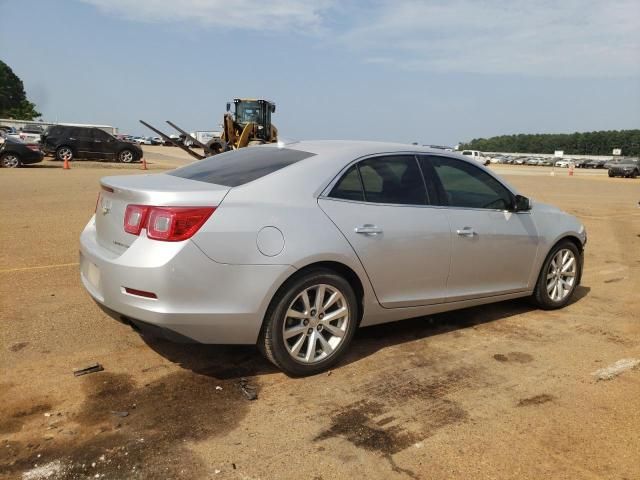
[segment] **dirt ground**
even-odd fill
[[[495,166],[523,194],[557,205],[582,219],[588,230],[585,273],[574,303],[560,311],[542,312],[519,300],[360,330],[346,359],[332,372],[305,379],[291,379],[274,368],[252,347],[178,345],[142,335],[104,315],[82,288],[78,271],[78,236],[95,209],[98,179],[105,175],[142,173],[137,166],[106,165],[94,162],[74,163],[68,172],[57,162],[47,161],[37,167],[0,171],[0,478],[47,479],[103,478],[108,479],[339,479],[343,478],[484,479],[640,479],[640,367],[629,369],[609,380],[597,380],[593,373],[622,359],[640,359],[640,180],[608,179],[605,172],[577,172],[573,177],[541,167]],[[186,156],[158,148],[148,152],[152,172],[187,162]],[[75,378],[72,369],[100,362],[105,371]],[[258,399],[250,402],[239,387],[242,378],[257,389]]]

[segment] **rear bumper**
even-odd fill
[[[142,236],[121,255],[113,253],[96,242],[95,224],[93,218],[80,236],[80,274],[83,285],[96,302],[112,312],[112,316],[128,322],[149,324],[201,343],[234,344],[252,344],[256,343],[267,307],[275,291],[295,269],[287,265],[238,265],[220,264],[206,257],[193,242],[157,242]],[[157,294],[157,300],[126,293],[125,287]]]
[[[27,164],[41,163],[44,157],[44,153],[40,151],[41,152],[34,152],[32,151],[29,155],[25,155],[21,160],[22,164],[29,165]]]

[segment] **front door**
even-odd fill
[[[495,178],[479,167],[468,162],[448,157],[430,156],[421,158],[421,164],[425,173],[436,177],[442,205],[447,213],[452,235],[451,265],[447,287],[449,301],[455,301],[527,290],[539,243],[537,230],[529,212],[513,212],[513,194]]]

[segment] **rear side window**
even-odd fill
[[[288,166],[315,155],[314,153],[291,149],[268,147],[248,147],[239,150],[220,154],[172,171],[167,174],[187,179],[232,187],[243,185]]]
[[[108,134],[102,130],[95,128],[97,129],[92,129],[91,133],[93,139],[103,141],[107,141],[111,139],[112,137]]]
[[[364,160],[355,166],[351,167],[338,182],[331,192],[330,197],[337,198],[387,204],[418,205],[424,205],[428,203],[428,198],[421,172],[413,155],[376,157]]]
[[[344,199],[358,201],[364,201],[364,195],[363,188],[357,166],[355,165],[350,168],[338,182],[333,189],[330,196],[334,198]]]
[[[391,156],[367,159],[359,163],[359,167],[365,194],[366,202],[393,204],[425,205],[427,201],[427,194],[420,170],[414,156]]]

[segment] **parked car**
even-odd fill
[[[555,167],[564,168],[568,168],[570,165],[571,161],[566,159],[562,159],[555,162]]]
[[[513,160],[513,164],[522,165],[526,163],[527,158],[523,157],[518,157]]]
[[[599,160],[591,159],[593,160],[588,160],[582,164],[582,168],[604,168],[605,164],[606,164],[606,160]]]
[[[15,138],[3,135],[3,141],[0,145],[0,166],[4,168],[14,168],[30,164],[39,163],[45,157],[38,144],[26,144],[20,140]]]
[[[528,165],[539,165],[540,160],[537,158],[529,158],[525,160],[525,164]]]
[[[584,159],[575,159],[577,160],[573,160],[573,161],[575,168],[584,168],[585,164],[588,160]]]
[[[28,127],[20,130],[19,135],[20,139],[24,142],[28,144],[36,144],[41,142],[41,137],[43,130],[39,128],[33,127]]]
[[[637,178],[640,174],[640,160],[636,159],[626,159],[616,164],[609,167],[608,172],[608,177],[614,177],[618,176],[630,178]]]
[[[80,277],[88,293],[114,317],[137,326],[206,343],[258,345],[268,359],[290,375],[312,375],[330,367],[345,353],[357,327],[370,325],[520,297],[529,297],[544,310],[565,307],[580,282],[586,231],[576,218],[554,207],[527,199],[486,168],[465,156],[416,146],[371,142],[313,141],[248,148],[221,154],[163,174],[102,177],[96,212],[80,236]]]
[[[483,153],[479,151],[469,150],[464,150],[460,153],[471,158],[477,162],[485,166],[490,164],[490,159],[483,154]]]
[[[539,158],[538,165],[541,166],[554,166],[553,159],[549,158],[541,158],[540,160]]]
[[[104,131],[95,127],[83,127],[55,125],[48,128],[42,136],[42,145],[45,152],[54,154],[58,160],[71,160],[81,158],[94,158],[114,160],[125,163],[129,163],[140,160],[143,155],[142,149],[136,145],[116,138]]]

